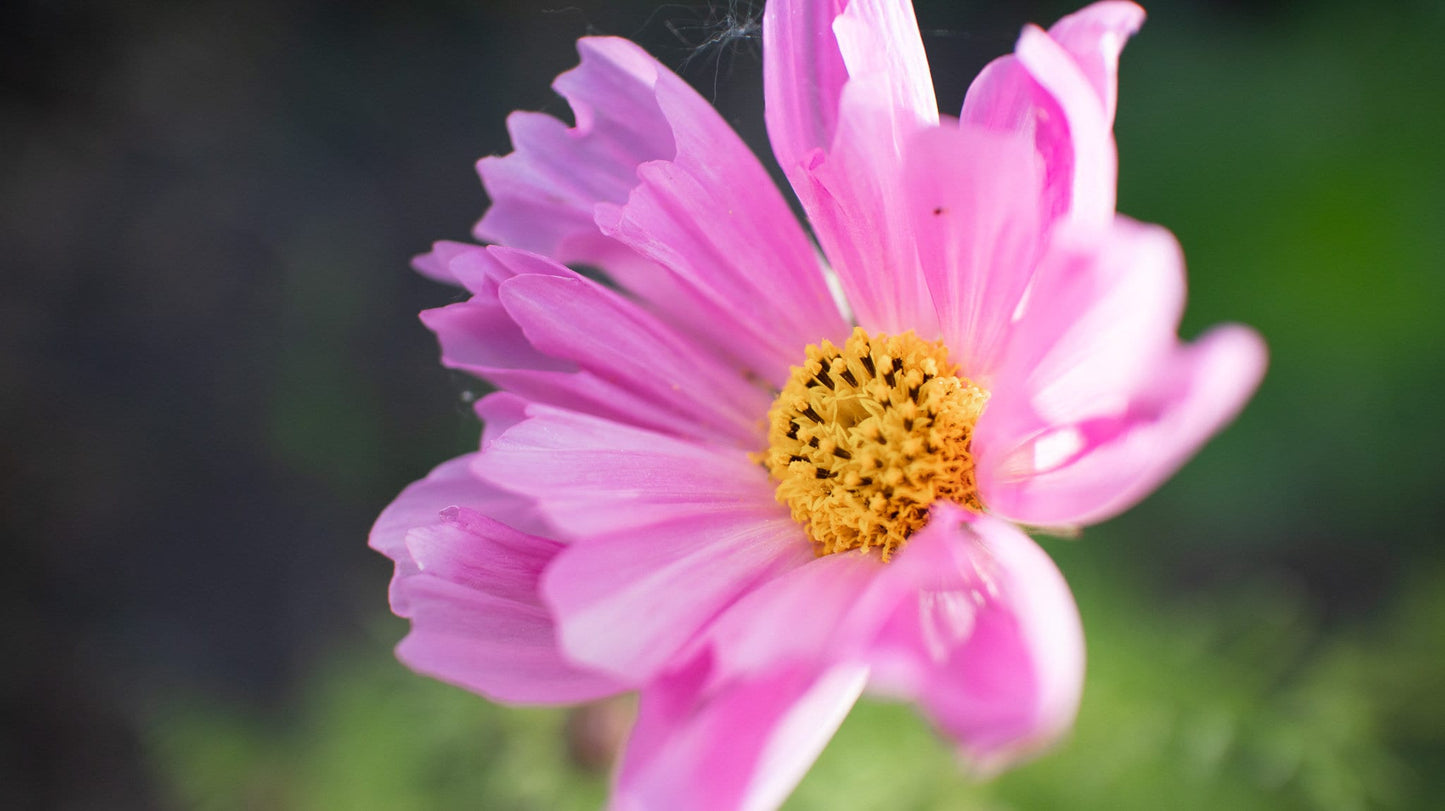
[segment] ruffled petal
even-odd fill
[[[1157,367],[1154,378],[1140,390],[1130,393],[1124,410],[1073,423],[1053,426],[997,452],[979,450],[981,496],[992,512],[1022,523],[1043,526],[1081,525],[1103,521],[1127,509],[1161,484],[1240,411],[1263,377],[1268,355],[1261,338],[1249,328],[1231,325],[1215,328],[1190,345],[1177,348]]]
[[[767,473],[743,451],[684,440],[589,415],[538,405],[526,406],[527,418],[492,440],[481,455],[474,458],[473,469],[483,479],[533,500],[545,516],[565,537],[580,538],[633,531],[651,524],[723,512],[787,516],[786,510],[775,503]]]
[[[475,294],[469,300],[423,312],[421,318],[439,337],[444,365],[481,376],[529,400],[555,404],[669,432],[729,441],[751,448],[759,443],[758,415],[766,411],[769,396],[761,387],[745,383],[742,371],[719,360],[713,352],[658,319],[636,303],[541,256],[502,247],[439,245],[430,257],[446,264],[452,276]]]
[[[610,808],[619,811],[685,808],[700,811],[769,811],[780,806],[839,726],[860,693],[866,679],[866,668],[846,665],[820,671],[804,666],[783,668],[749,678],[718,680],[706,653],[643,690],[637,722],[617,778]]]
[[[1040,144],[1041,151],[1059,161],[1060,174],[1067,164],[1069,215],[1075,220],[1101,226],[1107,224],[1115,211],[1117,174],[1117,149],[1113,137],[1111,121],[1106,118],[1102,102],[1088,83],[1088,78],[1066,50],[1040,29],[1030,26],[1021,35],[1016,51],[1020,63],[1029,74],[1058,105],[1067,128],[1067,143]]]
[[[986,67],[970,86],[961,115],[964,122],[1031,136],[1046,165],[1046,198],[1051,219],[1068,215],[1094,225],[1106,225],[1114,210],[1117,158],[1112,129],[1117,92],[1116,76],[1119,53],[1128,37],[1143,23],[1143,11],[1130,2],[1100,2],[1062,19],[1047,33],[1033,26],[1026,26],[1014,54],[998,59]]]
[[[478,238],[527,250],[560,261],[593,264],[618,273],[613,261],[628,251],[600,234],[593,223],[594,207],[601,202],[623,203],[636,182],[636,168],[647,161],[670,158],[675,152],[672,134],[651,90],[654,61],[630,43],[608,38],[582,38],[578,43],[580,66],[559,76],[552,87],[569,102],[577,125],[570,128],[557,119],[540,113],[518,112],[509,117],[508,126],[515,151],[507,156],[482,158],[477,167],[492,204],[474,231]],[[624,262],[621,275],[635,265]]]
[[[930,338],[936,334],[936,320],[908,219],[906,190],[901,182],[904,144],[915,131],[937,125],[939,118],[928,67],[911,4],[894,0],[852,0],[848,2],[770,2],[764,13],[765,86],[769,132],[776,154],[802,204],[859,323],[869,329],[896,332],[913,329]]]
[[[514,114],[510,122],[516,152],[503,158],[485,158],[478,167],[494,204],[477,228],[477,236],[541,253],[559,261],[597,265],[682,330],[704,337],[713,349],[777,383],[800,346],[846,330],[806,236],[761,164],[714,109],[691,88],[636,45],[617,38],[585,38],[578,43],[583,63],[558,79],[555,87],[571,103],[578,124],[572,128],[540,114]]]
[[[470,509],[453,507],[443,511],[440,521],[411,529],[406,535],[407,549],[415,565],[415,572],[398,578],[395,590],[401,594],[413,629],[398,647],[398,657],[411,668],[499,701],[518,703],[574,703],[619,692],[626,686],[613,679],[579,668],[564,658],[558,646],[553,621],[538,597],[538,576],[562,547],[558,542],[517,531]]]
[[[970,514],[952,504],[936,504],[928,526],[916,534],[880,576],[866,603],[867,614],[886,617],[867,659],[872,668],[871,688],[916,701],[942,731],[952,737],[977,769],[994,770],[1053,741],[1072,724],[1080,700],[1084,669],[1083,630],[1068,586],[1048,556],[1024,534],[1003,521]]]
[[[936,306],[941,333],[967,377],[987,387],[997,367],[1019,303],[1030,283],[1042,240],[1039,198],[1043,170],[1030,140],[977,127],[938,127],[917,133],[909,143],[905,179],[908,203],[919,256]]]
[[[1015,133],[1032,140],[1045,166],[1045,184],[1042,196],[1048,222],[1066,216],[1072,205],[1074,151],[1070,140],[1069,127],[1060,104],[1032,78],[1014,54],[998,58],[985,66],[969,87],[960,116],[961,126],[976,126],[1007,133]]]
[[[796,361],[799,348],[822,337],[846,336],[846,325],[828,289],[820,265],[808,239],[766,170],[710,104],[679,78],[657,64],[653,83],[657,103],[670,124],[676,143],[676,156],[639,167],[637,184],[624,206],[598,205],[597,222],[602,231],[670,270],[690,289],[728,315],[725,324],[699,325],[723,347],[732,349],[758,374],[776,385],[786,378],[788,364]]]
[[[1117,74],[1120,54],[1128,38],[1138,31],[1144,22],[1145,14],[1143,9],[1134,3],[1118,0],[1103,0],[1062,18],[1049,29],[1048,34],[1073,56],[1103,104],[1106,122],[1113,123],[1117,101]]]

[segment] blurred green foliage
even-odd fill
[[[442,808],[535,809],[591,809],[600,807],[606,793],[603,779],[568,768],[562,712],[554,710],[515,710],[492,705],[470,694],[412,675],[379,649],[339,654],[316,672],[298,702],[298,712],[270,717],[200,696],[175,701],[158,715],[150,736],[151,749],[178,806],[199,811],[231,811],[235,809],[337,809],[405,811]]]

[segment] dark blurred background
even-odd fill
[[[517,107],[568,115],[547,84],[576,61],[573,40],[592,32],[629,36],[680,70],[764,153],[757,18],[762,3],[622,0],[370,2],[16,2],[0,10],[0,513],[6,587],[0,591],[0,807],[17,809],[586,808],[599,804],[605,778],[568,755],[557,711],[508,711],[405,672],[389,654],[406,627],[386,612],[387,562],[364,546],[371,519],[403,485],[476,442],[468,401],[481,384],[442,370],[416,312],[457,298],[406,268],[436,238],[464,239],[486,203],[471,162],[509,149],[503,118]],[[1442,549],[1445,367],[1445,50],[1445,4],[1427,0],[1381,3],[1160,0],[1123,59],[1118,125],[1121,211],[1174,229],[1191,263],[1186,336],[1225,319],[1255,324],[1272,346],[1271,373],[1247,413],[1169,485],[1128,515],[1072,541],[1044,540],[1074,584],[1089,635],[1091,672],[1078,730],[1055,754],[991,783],[971,783],[906,707],[860,706],[789,808],[1428,808],[1445,787],[1445,559]],[[917,2],[943,109],[957,110],[970,77],[1009,48],[1024,21],[1052,22],[1072,3]]]

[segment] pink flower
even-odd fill
[[[398,655],[413,668],[502,702],[555,704],[640,690],[640,714],[616,778],[614,808],[766,809],[781,803],[863,689],[914,701],[977,767],[999,767],[1056,739],[1073,722],[1083,679],[1083,636],[1070,592],[1049,557],[1015,525],[1076,527],[1116,515],[1151,491],[1239,410],[1263,374],[1265,349],[1251,330],[1227,325],[1183,346],[1175,335],[1184,300],[1183,257],[1169,232],[1115,215],[1114,79],[1120,48],[1144,16],[1131,2],[1099,2],[1045,30],[1026,27],[1013,54],[991,63],[972,85],[958,120],[940,117],[912,8],[905,0],[771,0],[763,22],[767,122],[774,152],[807,214],[817,248],[757,159],[703,98],[639,48],[619,38],[582,39],[580,66],[556,79],[577,125],[522,111],[508,119],[516,152],[478,166],[493,204],[475,231],[490,247],[442,243],[417,263],[423,273],[467,288],[469,300],[423,313],[448,366],[477,374],[500,387],[476,407],[485,424],[481,451],[449,462],[406,490],[379,518],[370,542],[396,562],[391,605],[414,624]],[[621,291],[577,275],[564,262],[602,268]]]

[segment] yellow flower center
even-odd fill
[[[807,347],[805,364],[796,367],[769,411],[769,447],[760,457],[777,483],[776,499],[790,507],[793,519],[804,525],[820,556],[851,549],[880,549],[885,560],[925,523],[929,506],[944,499],[981,512],[970,445],[973,429],[987,401],[988,393],[957,373],[942,342],[927,343],[910,331],[895,336],[871,335],[857,327],[841,349],[826,340]]]

